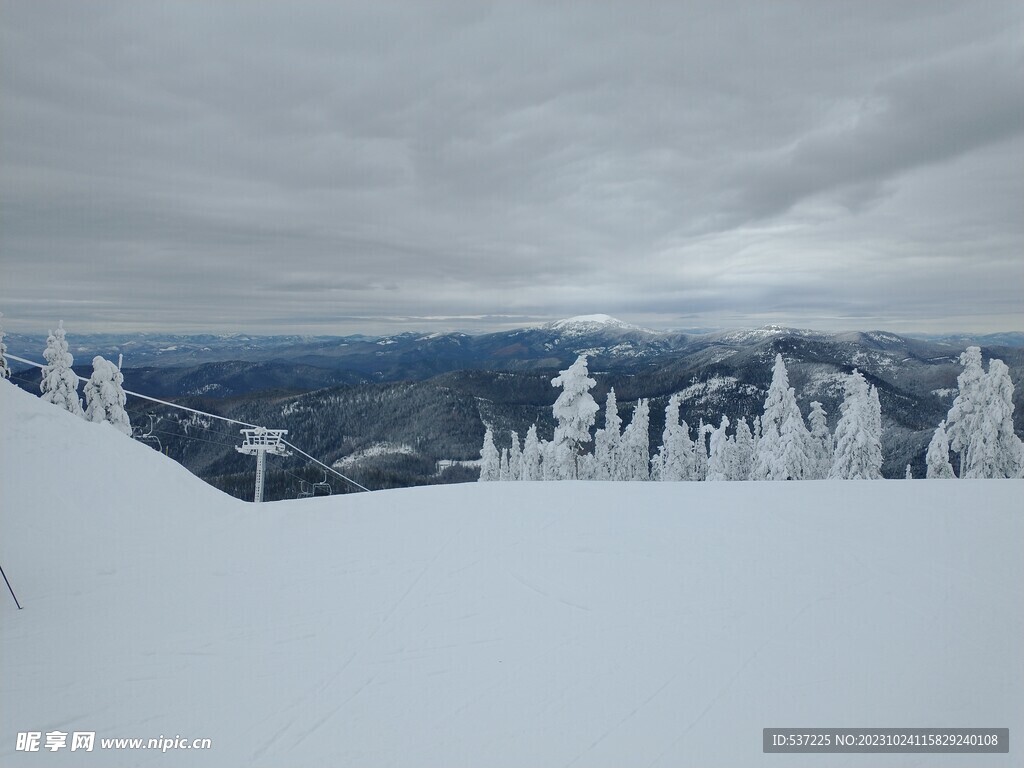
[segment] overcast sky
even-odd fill
[[[144,330],[347,333],[507,327],[600,312],[652,327],[734,327],[779,322],[818,329],[1024,331],[1024,3],[1009,2],[585,2],[185,2],[0,0],[0,304],[6,329],[41,333],[62,317],[73,331]]]

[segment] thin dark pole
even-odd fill
[[[3,571],[2,566],[0,566],[0,574],[2,574],[5,582],[19,610],[23,609],[22,608],[7,578],[5,573]]]

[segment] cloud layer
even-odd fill
[[[602,311],[651,325],[747,325],[776,321],[821,327],[908,330],[1020,330],[1024,316],[1024,14],[1019,3],[521,3],[47,2],[12,0],[0,18],[0,302],[9,326],[36,330],[60,317],[81,330],[140,329],[346,332],[439,327],[481,328]]]

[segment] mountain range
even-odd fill
[[[533,422],[547,439],[553,428],[550,407],[557,395],[549,380],[581,354],[587,354],[599,404],[614,386],[622,418],[627,422],[637,398],[651,398],[651,448],[660,445],[664,408],[673,392],[683,393],[682,416],[690,425],[760,415],[775,353],[783,354],[804,415],[813,399],[822,402],[835,429],[846,376],[856,367],[878,388],[883,412],[884,475],[901,478],[908,463],[916,476],[923,476],[925,448],[936,425],[944,418],[956,394],[959,355],[970,343],[981,346],[986,360],[996,356],[1008,364],[1015,384],[1015,427],[1024,433],[1024,334],[1010,333],[979,337],[918,338],[882,331],[832,333],[778,326],[700,333],[652,331],[599,314],[553,322],[544,326],[477,335],[461,333],[405,333],[382,337],[237,336],[69,336],[79,375],[89,376],[91,355],[124,356],[125,388],[147,395],[174,400],[244,421],[288,430],[295,443],[371,488],[472,480],[476,470],[462,463],[478,458],[486,424],[495,429],[499,447],[507,446],[513,429],[522,437]],[[232,450],[239,437],[236,430],[130,397],[133,422],[143,431],[155,430],[149,439],[206,480],[241,497],[251,494],[252,460]],[[303,482],[323,479],[321,473],[294,457],[268,464],[268,497],[295,495]],[[12,353],[38,360],[45,341],[10,335],[7,342]],[[38,393],[38,372],[14,365],[17,383]]]

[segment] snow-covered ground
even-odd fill
[[[0,560],[25,608],[0,594],[0,766],[616,766],[1019,766],[1024,729],[1024,516],[1021,481],[910,481],[769,483],[504,483],[432,487],[254,505],[223,496],[156,452],[103,425],[88,424],[0,381]],[[762,755],[762,727],[1009,726],[1010,755]],[[95,751],[17,752],[17,732],[96,732]],[[102,750],[100,738],[211,738],[209,751]]]

